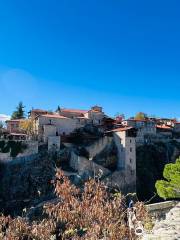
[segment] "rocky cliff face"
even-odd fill
[[[180,239],[180,203],[179,203],[167,213],[165,219],[160,221],[157,220],[151,234],[146,234],[143,236],[143,240],[176,240]]]
[[[137,147],[137,190],[138,198],[143,201],[145,201],[149,199],[153,196],[156,191],[155,187],[155,183],[158,179],[162,179],[163,177],[163,172],[165,164],[172,162],[175,162],[176,158],[179,157],[180,153],[180,143],[179,143],[175,141],[170,141],[166,143],[160,142],[144,145]],[[153,199],[156,201],[159,201],[159,197]]]
[[[1,164],[0,194],[0,211],[8,214],[15,215],[20,214],[24,208],[32,206],[37,204],[45,200],[52,198],[53,194],[53,187],[51,181],[54,176],[54,168],[53,161],[46,156],[40,156],[35,159],[27,161],[22,162],[14,160],[5,164]]]

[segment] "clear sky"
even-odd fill
[[[26,109],[35,108],[56,109],[58,104],[62,107],[87,109],[94,104],[102,105],[105,111],[112,116],[118,112],[124,112],[128,117],[140,111],[159,116],[180,117],[180,0],[153,0],[149,1],[141,0],[43,0],[0,0],[0,114],[10,114],[21,99],[26,104]]]

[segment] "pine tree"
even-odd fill
[[[164,170],[163,175],[166,180],[158,180],[155,185],[157,190],[158,195],[164,199],[173,198],[180,198],[180,159],[179,157],[176,161],[176,163],[166,164]]]
[[[19,102],[18,106],[16,107],[16,111],[14,111],[11,117],[11,119],[21,119],[25,118],[25,110],[24,112],[25,105],[24,107],[22,102]]]
[[[62,110],[61,109],[59,105],[58,106],[56,110],[57,114],[58,113]]]

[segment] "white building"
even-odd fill
[[[46,111],[38,110],[32,110],[31,112],[31,116],[29,116],[33,119],[34,123],[34,131],[39,141],[42,141],[47,143],[49,137],[58,136],[63,136],[68,135],[74,131],[75,130],[83,127],[88,124],[92,124],[97,126],[102,124],[102,120],[103,120],[105,116],[104,112],[102,112],[102,108],[97,106],[93,106],[89,111],[84,110],[70,109],[60,109],[57,113],[53,113],[51,114]]]

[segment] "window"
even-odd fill
[[[133,169],[132,171],[131,169],[131,175],[135,174],[134,173]]]
[[[130,140],[130,144],[132,142],[131,138]]]
[[[132,163],[132,159],[130,157],[130,163]]]
[[[130,148],[130,152],[132,152],[132,148]]]

